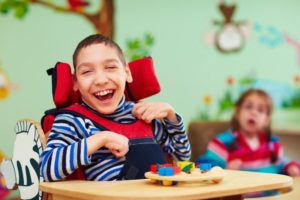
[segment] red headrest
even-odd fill
[[[146,57],[141,59],[133,61],[128,64],[132,74],[133,79],[132,83],[127,84],[125,91],[126,100],[137,101],[144,98],[149,97],[160,92],[160,85],[156,76],[154,69],[153,62],[151,57]],[[53,99],[55,104],[57,108],[60,108],[68,106],[74,103],[78,102],[78,95],[73,89],[73,75],[71,71],[70,65],[66,63],[58,62],[55,66],[47,71],[49,75],[52,75],[52,89]]]

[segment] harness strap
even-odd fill
[[[49,114],[55,115],[63,113],[69,113],[77,116],[81,116],[89,119],[94,122],[95,125],[99,128],[103,130],[107,130],[115,132],[123,135],[130,139],[135,138],[154,138],[154,136],[152,128],[152,124],[148,124],[141,120],[136,120],[135,122],[126,124],[122,124],[105,118],[99,115],[98,115],[87,108],[77,103],[62,109],[57,109],[46,111],[46,116]]]

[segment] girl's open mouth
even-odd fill
[[[256,124],[255,120],[251,119],[250,119],[246,122],[250,125],[255,125]]]

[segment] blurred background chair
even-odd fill
[[[225,131],[229,128],[230,124],[229,121],[194,121],[189,124],[188,129],[188,136],[190,141],[192,153],[191,161],[195,161],[200,155],[204,154],[207,148],[208,142],[215,136],[219,133],[221,133]]]

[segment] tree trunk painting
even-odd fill
[[[114,0],[99,0],[99,9],[94,13],[89,13],[84,10],[90,5],[90,1],[84,0],[66,0],[66,5],[59,5],[50,0],[46,1],[47,0],[23,0],[19,1],[5,0],[0,2],[0,11],[2,14],[6,14],[10,11],[14,9],[16,18],[23,18],[27,14],[29,5],[32,4],[38,4],[49,8],[59,12],[67,13],[71,13],[79,15],[87,19],[94,27],[96,32],[113,38],[114,34]]]

